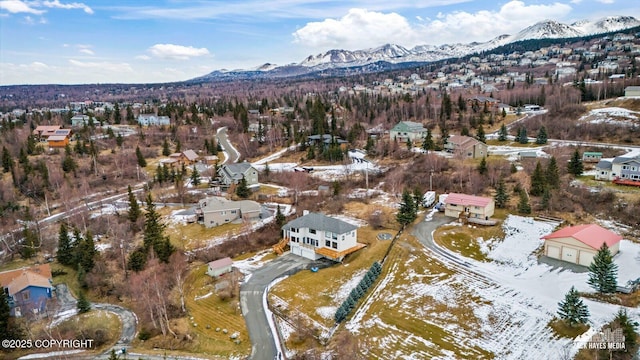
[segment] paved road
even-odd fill
[[[246,322],[250,338],[252,342],[252,349],[251,360],[273,360],[278,354],[279,346],[276,345],[263,304],[266,305],[265,296],[265,291],[270,283],[276,279],[287,274],[292,274],[302,269],[309,268],[313,262],[298,256],[287,254],[276,259],[270,262],[262,268],[256,270],[244,284],[242,284],[240,293],[241,309]]]
[[[428,249],[437,257],[443,258],[452,263],[456,266],[464,268],[471,271],[472,265],[458,256],[450,254],[449,252],[436,245],[433,240],[433,232],[439,227],[447,223],[453,222],[455,219],[446,216],[442,213],[434,213],[431,221],[423,221],[413,226],[412,234]]]
[[[236,150],[230,142],[227,135],[227,127],[223,127],[218,129],[217,134],[218,141],[220,145],[228,155],[228,158],[225,158],[223,164],[230,163],[237,163],[240,157],[240,153]]]
[[[92,309],[108,311],[116,314],[121,319],[122,329],[120,338],[114,347],[117,349],[127,348],[130,343],[135,337],[137,328],[137,318],[133,312],[121,306],[111,304],[95,303],[91,303]],[[66,284],[60,284],[56,286],[56,293],[60,307],[60,312],[63,312],[77,308],[77,301],[70,293]],[[96,358],[101,358],[106,355],[108,358],[108,353],[95,357]]]

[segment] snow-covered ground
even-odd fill
[[[578,122],[584,122],[594,124],[598,124],[602,123],[615,125],[628,126],[638,125],[639,121],[638,116],[639,112],[633,111],[628,109],[616,107],[608,107],[606,108],[596,109],[592,110],[587,114],[579,118]]]
[[[386,277],[381,280],[347,325],[352,332],[385,333],[384,337],[370,337],[372,348],[381,347],[386,359],[434,358],[449,359],[461,356],[465,358],[484,358],[483,352],[490,351],[499,359],[557,359],[566,351],[573,353],[577,352],[578,341],[557,338],[547,325],[557,312],[558,304],[573,285],[580,291],[593,291],[587,284],[588,273],[580,273],[539,263],[534,253],[542,244],[540,237],[553,231],[552,225],[525,217],[509,216],[504,223],[505,239],[479,240],[490,262],[480,262],[448,251],[451,256],[443,256],[426,249],[422,255],[410,256],[405,264],[394,263]],[[621,253],[614,258],[619,267],[620,283],[629,277],[639,276],[640,246],[625,240],[621,245]],[[373,302],[384,302],[385,308],[392,309],[411,321],[416,322],[443,334],[428,336],[405,330],[402,326],[392,325],[383,314],[369,314]],[[612,319],[620,307],[584,299],[591,313],[590,322],[594,332]],[[434,261],[444,264],[446,270],[434,273],[412,265],[421,256],[430,263]],[[411,279],[410,286],[395,284],[395,279]],[[640,309],[628,309],[631,316],[640,316]]]
[[[506,157],[510,161],[514,161],[519,160],[519,152],[535,152],[538,158],[542,158],[549,157],[549,155],[543,151],[544,147],[525,148],[521,147],[510,146],[490,145],[488,148],[488,153],[491,155],[498,155]]]

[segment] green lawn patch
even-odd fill
[[[574,326],[570,326],[564,321],[558,318],[554,318],[549,322],[548,326],[552,329],[554,333],[560,337],[573,339],[587,331],[589,328],[589,326],[585,324],[578,324]]]

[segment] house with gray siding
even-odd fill
[[[248,162],[241,162],[243,163],[227,164],[220,167],[218,171],[218,175],[222,184],[228,186],[232,184],[238,184],[240,180],[244,177],[246,181],[248,186],[257,185],[258,183],[258,171]]]

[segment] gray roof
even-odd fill
[[[636,161],[640,161],[640,156],[634,157],[629,157],[619,156],[615,158],[614,157],[613,163],[617,164],[620,163],[624,163],[635,160]]]
[[[208,197],[199,201],[199,205],[203,213],[238,209],[244,213],[255,212],[259,212],[261,209],[261,205],[255,201],[247,200],[234,201],[226,199],[222,197]]]
[[[602,159],[597,163],[596,168],[596,169],[609,170],[613,169],[612,168],[612,159]]]
[[[233,179],[241,179],[243,174],[244,174],[251,168],[251,164],[248,162],[241,162],[243,163],[238,163],[223,165],[219,170],[226,173],[228,178]]]
[[[320,213],[310,213],[289,222],[282,227],[283,230],[288,230],[292,228],[309,228],[317,230],[334,232],[339,234],[343,234],[357,229],[357,226],[351,224],[341,220],[330,217]]]

